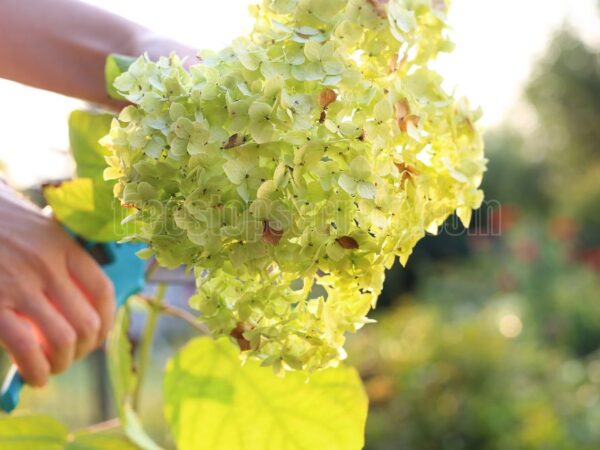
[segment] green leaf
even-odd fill
[[[125,411],[124,406],[130,399],[136,384],[136,376],[133,369],[132,348],[128,335],[130,323],[130,312],[128,307],[124,307],[119,310],[113,327],[107,340],[107,352],[108,368],[117,410],[122,421],[125,419]]]
[[[103,181],[103,172],[107,165],[105,159],[107,152],[99,143],[100,139],[109,133],[110,128],[113,117],[111,114],[96,113],[88,111],[78,110],[72,112],[69,118],[69,137],[71,150],[77,166],[77,176],[83,178],[91,178],[95,180]]]
[[[58,186],[49,186],[44,189],[44,195],[56,218],[74,232],[88,240],[93,240],[102,242],[119,240],[133,231],[135,224],[131,222],[124,225],[120,223],[128,213],[114,197],[112,188],[105,183],[99,184],[88,178],[79,178],[71,181],[64,182]]]
[[[241,366],[239,352],[227,338],[216,341],[209,338],[200,338],[192,341],[168,363],[165,378],[165,413],[180,450],[239,450],[253,448],[262,450],[299,449],[356,450],[363,448],[367,401],[359,376],[354,369],[343,366],[314,373],[307,381],[307,375],[299,372],[286,373],[285,377],[277,377],[270,368],[262,367],[253,359]]]
[[[68,432],[65,426],[50,417],[42,416],[26,416],[20,417],[16,416],[0,418],[0,448],[3,450],[31,450],[35,449],[54,450],[62,450],[67,440]]]
[[[105,159],[106,150],[97,142],[109,132],[113,116],[109,114],[94,113],[87,111],[74,111],[69,117],[69,133],[71,150],[77,166],[77,174],[80,178],[44,189],[44,194],[56,217],[74,232],[87,239],[99,241],[117,241],[133,231],[134,224],[122,225],[121,221],[129,214],[114,197],[113,192],[114,181],[109,182],[104,180],[103,173],[107,166]]]
[[[69,434],[66,427],[61,423],[50,417],[33,415],[31,416],[9,416],[0,418],[0,449],[5,450],[138,450],[140,449],[120,433],[94,433],[84,432]]]
[[[105,79],[107,92],[110,97],[117,100],[124,100],[123,96],[120,95],[113,85],[116,78],[128,70],[129,66],[134,62],[136,58],[117,54],[110,54],[107,58],[105,65]]]
[[[139,447],[145,450],[160,450],[159,446],[147,435],[138,416],[131,406],[131,403],[137,380],[133,365],[132,348],[128,335],[130,323],[130,312],[128,307],[119,309],[115,324],[107,340],[107,350],[109,373],[118,412],[123,430],[127,437]]]
[[[74,440],[66,445],[65,450],[139,450],[139,447],[131,442],[124,436],[114,434],[82,433],[78,433],[74,435]]]
[[[122,424],[125,433],[130,440],[143,450],[164,450],[159,446],[149,437],[144,429],[139,417],[129,404],[126,404],[124,409],[125,415]]]

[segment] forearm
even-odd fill
[[[75,0],[0,0],[0,77],[61,94],[107,105],[115,104],[106,95],[104,80],[104,62],[109,53],[118,53],[136,56],[148,50],[153,58],[159,55],[153,54],[152,43],[157,39],[145,28],[121,17]],[[182,47],[173,42],[171,50],[180,51]],[[161,50],[167,50],[163,45]]]

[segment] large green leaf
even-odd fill
[[[136,375],[133,367],[132,346],[128,336],[130,321],[130,312],[128,306],[119,309],[114,325],[107,339],[107,356],[109,375],[118,412],[122,422],[126,417],[124,406],[130,401],[136,384]]]
[[[132,399],[136,384],[138,378],[133,367],[132,347],[128,335],[130,323],[130,314],[128,306],[119,310],[115,324],[107,340],[107,350],[109,373],[113,389],[115,401],[121,422],[122,429],[129,439],[142,449],[147,450],[160,450],[159,446],[147,435],[138,416],[131,407]]]
[[[113,192],[114,181],[107,182],[103,178],[103,172],[106,167],[105,151],[98,141],[109,132],[112,115],[84,111],[74,111],[69,118],[69,131],[71,150],[76,163],[78,179],[55,186],[46,187],[44,193],[47,201],[58,220],[79,235],[89,240],[102,241],[116,241],[133,232],[135,224],[131,223],[123,225],[122,220],[129,214],[114,197]]]
[[[192,341],[168,363],[165,380],[165,413],[180,450],[240,450],[244,449],[277,450],[357,450],[363,448],[368,402],[357,372],[348,366],[314,373],[308,381],[306,374],[295,372],[278,378],[269,368],[260,367],[258,362],[250,360],[242,367],[237,348],[227,339],[216,341],[209,338],[200,338]]]
[[[105,65],[105,72],[106,90],[110,97],[117,100],[124,100],[124,99],[113,86],[114,80],[120,75],[128,69],[131,64],[135,61],[135,58],[117,54],[110,54],[107,58]]]
[[[139,447],[131,442],[125,437],[120,435],[104,434],[78,433],[73,436],[69,441],[64,448],[64,450],[139,450]]]
[[[133,410],[129,404],[125,404],[124,407],[125,414],[122,425],[124,431],[128,438],[143,450],[164,450],[160,446],[156,444],[146,432],[140,419],[137,413]]]
[[[98,113],[80,110],[77,110],[72,112],[69,118],[69,132],[70,148],[76,163],[77,176],[83,178],[90,178],[99,182],[104,182],[103,177],[103,172],[107,165],[105,159],[107,152],[99,143],[100,139],[109,133],[111,122],[114,116],[110,114]]]
[[[94,433],[84,432],[69,434],[66,427],[61,423],[50,417],[35,415],[30,416],[7,416],[0,419],[0,450],[139,450],[139,448],[121,434],[112,433]]]
[[[68,436],[68,431],[61,423],[49,417],[43,416],[25,416],[21,417],[7,416],[0,419],[0,449],[5,450],[32,450],[36,449],[53,450],[63,450]]]
[[[44,195],[56,218],[74,232],[86,239],[103,242],[121,240],[125,235],[133,233],[135,223],[121,224],[128,213],[114,197],[110,186],[99,184],[88,178],[80,178],[70,181],[64,182],[57,186],[49,186],[44,189]]]

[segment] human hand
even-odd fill
[[[99,346],[104,339],[113,321],[115,307],[113,285],[95,262],[56,222],[46,216],[37,208],[17,195],[4,185],[0,184],[0,307],[0,343],[11,355],[27,383],[33,386],[43,386],[47,381],[50,373],[60,373],[70,366],[74,359],[80,358]]]
[[[5,1],[0,0],[0,61],[11,61],[0,65],[0,77],[99,104],[116,110],[123,106],[108,97],[105,88],[104,69],[106,58],[111,52],[136,57],[147,52],[152,59],[168,55],[174,50],[180,57],[188,57],[186,62],[188,66],[197,62],[194,49],[153,32],[134,22],[79,0],[29,0],[25,2]]]
[[[171,52],[175,52],[180,58],[185,59],[184,65],[187,69],[192,65],[199,63],[200,59],[197,55],[198,51],[186,45],[150,31],[144,31],[139,33],[136,37],[134,46],[136,50],[134,52],[136,56],[147,53],[151,59],[156,60],[162,56],[168,56]]]

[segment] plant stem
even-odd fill
[[[120,420],[117,418],[106,421],[98,423],[85,428],[80,431],[87,433],[101,433],[113,430],[119,428],[121,425]]]
[[[205,335],[209,334],[208,328],[203,324],[197,320],[195,316],[187,311],[172,305],[163,304],[155,305],[153,300],[147,297],[138,294],[135,298],[147,305],[152,305],[157,308],[159,308],[161,313],[167,315],[180,319],[195,329],[201,334]]]
[[[160,314],[163,301],[167,286],[161,283],[157,287],[154,300],[147,302],[149,308],[145,326],[140,344],[140,348],[138,362],[138,377],[133,397],[133,410],[138,411],[141,395],[143,385],[147,369],[149,364],[156,328]]]
[[[158,265],[157,260],[153,259],[150,263],[146,273],[145,276],[146,281],[147,281],[151,280],[153,276],[158,269]]]

